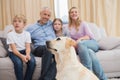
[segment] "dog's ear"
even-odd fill
[[[66,43],[65,47],[68,48],[72,46],[76,47],[76,41],[72,40],[74,39],[68,38],[66,39]]]

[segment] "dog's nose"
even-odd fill
[[[59,37],[55,40],[61,40]]]

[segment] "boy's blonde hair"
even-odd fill
[[[15,19],[19,19],[23,21],[24,23],[25,24],[26,24],[26,20],[27,21],[25,16],[21,14],[17,14],[19,15],[15,15],[12,22],[14,22]]]

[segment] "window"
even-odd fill
[[[68,1],[66,0],[54,0],[55,10],[55,17],[57,18],[61,18],[63,22],[68,22]]]

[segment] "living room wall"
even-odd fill
[[[95,23],[99,26],[104,27],[106,30],[108,35],[111,36],[120,36],[120,0],[68,0],[68,7],[69,9],[73,6],[79,7],[78,8],[80,12],[80,15],[81,19],[87,21]],[[39,13],[41,8],[45,6],[47,6],[51,8],[53,14],[52,15],[51,19],[54,19],[55,15],[54,10],[54,0],[0,0],[0,30],[3,30],[5,26],[11,24],[12,19],[15,14],[24,14],[27,18],[28,25],[29,24],[36,22],[39,18]]]
[[[41,8],[46,6],[50,8],[52,12],[52,16],[51,19],[55,18],[54,17],[54,0],[0,0],[0,30],[3,30],[5,26],[11,24],[12,18],[15,16],[13,15],[19,14],[23,14],[25,15],[27,19],[27,23],[30,24],[36,22],[39,18],[39,16]]]

